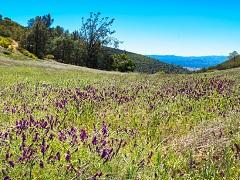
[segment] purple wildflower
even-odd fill
[[[67,138],[64,132],[62,131],[61,130],[58,134],[58,137],[60,141],[65,141]]]
[[[10,159],[10,155],[8,151],[6,154],[6,161],[9,157]]]
[[[56,156],[55,157],[56,160],[60,161],[60,152],[57,152]]]
[[[109,153],[108,149],[104,149],[102,152],[101,157],[103,158],[107,158],[109,154]]]
[[[70,162],[71,158],[70,152],[68,151],[66,155],[66,161],[69,162]]]
[[[95,145],[98,143],[97,138],[95,135],[92,141],[92,144]]]
[[[41,162],[39,164],[40,168],[44,168],[44,164],[43,161],[39,161]]]
[[[22,142],[23,144],[26,140],[26,136],[23,132],[22,137]]]
[[[45,139],[43,139],[41,147],[41,151],[43,156],[45,155],[45,153],[47,150],[49,146],[48,144],[46,147],[46,144]]]
[[[46,150],[45,146],[43,146],[42,144],[41,148],[41,152],[43,155],[44,157]]]
[[[33,142],[37,142],[39,139],[39,133],[36,133],[34,137]]]
[[[52,140],[53,140],[54,136],[52,133],[49,135],[49,139]]]
[[[70,131],[70,135],[72,135],[76,134],[77,130],[75,127],[72,127]]]
[[[74,145],[77,144],[77,135],[74,134],[72,137],[72,141],[70,142]]]
[[[14,162],[13,161],[9,161],[9,163],[10,167],[14,168]]]
[[[80,134],[80,138],[82,142],[86,140],[88,137],[87,132],[86,131],[82,129]]]
[[[105,146],[107,142],[105,141],[107,140],[102,140],[101,142],[103,147],[104,146]]]
[[[103,135],[107,135],[108,131],[107,127],[105,123],[103,123],[102,127],[102,131]]]
[[[97,178],[97,177],[101,177],[102,176],[102,172],[98,172],[91,178],[94,180],[98,179]]]
[[[16,107],[13,107],[12,110],[12,114],[16,113]]]
[[[42,128],[46,128],[48,124],[47,121],[43,121],[45,120],[41,121],[41,124],[40,124]]]
[[[4,179],[5,180],[10,180],[9,176],[5,176]]]
[[[104,149],[103,150],[101,156],[103,158],[108,159],[111,154],[113,151],[112,147],[111,149],[106,149],[108,148]]]

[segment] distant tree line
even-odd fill
[[[112,28],[114,20],[107,17],[101,17],[101,13],[90,13],[89,18],[82,18],[80,29],[70,33],[69,31],[60,26],[52,27],[54,20],[50,14],[42,16],[38,16],[29,20],[27,27],[22,27],[14,22],[7,18],[3,18],[0,14],[0,36],[12,37],[14,39],[20,42],[20,46],[25,49],[34,54],[39,58],[51,58],[63,63],[71,64],[99,69],[124,71],[133,71],[135,67],[132,60],[126,55],[120,56],[114,56],[107,47],[118,47],[119,41],[112,36],[115,32]],[[20,29],[16,34],[16,28]],[[120,63],[124,67],[119,68]],[[15,30],[11,31],[10,27]],[[128,66],[125,64],[131,64]]]

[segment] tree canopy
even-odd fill
[[[229,59],[231,59],[235,60],[238,55],[239,55],[237,51],[234,51],[229,54]]]
[[[114,21],[114,19],[110,19],[109,17],[101,17],[101,13],[90,13],[90,17],[86,19],[82,18],[82,26],[79,33],[80,37],[83,41],[84,47],[86,51],[86,62],[88,67],[95,68],[97,67],[97,62],[96,60],[98,55],[102,48],[103,47],[118,43],[116,42],[118,41],[114,38],[110,36],[116,32],[111,27]]]

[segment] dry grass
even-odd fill
[[[192,132],[180,138],[174,139],[170,145],[176,152],[181,153],[185,153],[191,151],[194,158],[195,159],[200,161],[204,159],[207,159],[209,150],[210,151],[211,149],[216,157],[223,153],[223,152],[226,147],[231,147],[232,143],[233,136],[236,136],[239,131],[240,133],[240,129],[239,114],[234,114],[230,116],[225,118],[213,120],[212,122],[205,122],[195,127]]]

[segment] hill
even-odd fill
[[[130,52],[111,48],[110,51],[110,53],[115,54],[121,54],[126,53],[133,61],[136,65],[136,71],[139,72],[150,73],[152,74],[161,71],[169,74],[170,73],[180,73],[178,74],[185,73],[189,73],[189,71],[185,68],[183,68],[179,66],[168,63],[162,62],[161,60],[157,60],[153,58],[146,56]]]
[[[240,67],[240,56],[237,56],[237,57],[226,61],[222,63],[212,67],[208,68],[209,70],[213,70],[215,69],[220,70],[224,70],[234,68]]]
[[[225,56],[188,56],[190,57],[183,56],[165,55],[149,55],[149,57],[159,60],[166,63],[178,65],[182,67],[183,67],[195,70],[209,67],[214,66],[223,62],[228,58]]]
[[[83,54],[84,54],[82,49],[78,49],[81,47],[81,43],[71,40],[73,34],[69,34],[68,30],[65,33],[62,27],[50,28],[51,34],[55,34],[62,33],[59,37],[55,39],[51,39],[50,42],[58,43],[59,44],[52,48],[53,44],[49,45],[50,52],[55,54],[57,58],[56,60],[61,62],[74,64],[78,64],[72,60],[82,62],[84,58],[82,58]],[[107,48],[110,55],[126,53],[134,63],[136,66],[135,71],[138,72],[148,73],[152,74],[160,71],[167,73],[188,73],[189,71],[179,66],[173,65],[168,64],[151,58],[143,55],[137,54],[130,52],[123,51],[118,49],[111,48]],[[20,41],[21,37],[28,29],[15,22],[9,18],[0,18],[0,36],[11,38],[17,41]],[[103,58],[102,66],[105,67],[104,64],[109,63],[107,58]],[[80,44],[78,48],[76,44]],[[80,64],[80,65],[84,66],[84,63]],[[69,37],[65,39],[62,37]],[[64,56],[62,57],[62,53]],[[22,51],[26,52],[25,50]]]
[[[11,20],[12,19],[5,17],[4,19],[0,14],[0,36],[7,37],[9,37],[17,41],[19,41],[21,36],[25,32],[26,28],[16,22]]]
[[[37,60],[20,60],[0,55],[0,137],[1,179],[55,179],[213,179],[238,179],[240,175],[240,163],[239,159],[240,139],[239,133],[240,68],[205,73],[177,75],[156,74],[152,75],[133,73],[108,72],[59,63],[54,61]]]

